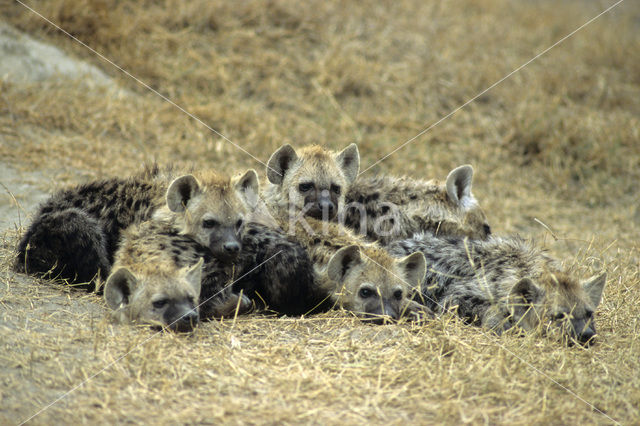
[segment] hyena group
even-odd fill
[[[114,179],[80,186],[56,194],[43,204],[18,246],[17,269],[27,273],[62,279],[76,286],[92,289],[105,280],[104,293],[108,306],[114,310],[118,319],[152,323],[178,330],[191,329],[200,318],[211,318],[249,310],[256,300],[284,314],[301,314],[321,304],[322,299],[312,275],[313,267],[304,247],[278,230],[264,227],[257,223],[246,223],[245,219],[258,193],[258,177],[253,169],[234,179],[212,172],[189,173],[177,177],[172,169],[162,170],[155,167],[129,179]]]
[[[303,314],[339,306],[371,321],[383,322],[404,317],[417,318],[453,309],[464,319],[499,332],[517,326],[524,330],[557,323],[567,336],[586,344],[595,337],[594,314],[607,278],[603,274],[581,284],[536,246],[514,237],[493,237],[485,215],[471,191],[474,170],[468,165],[453,169],[444,182],[388,177],[358,178],[360,157],[354,144],[337,153],[313,145],[297,150],[287,144],[273,153],[267,165],[267,188],[260,194],[257,175],[253,170],[233,179],[213,173],[175,175],[175,171],[154,169],[129,179],[94,183],[58,193],[44,204],[19,245],[18,265],[23,271],[58,276],[77,283],[94,283],[98,277],[106,280],[104,295],[117,318],[147,322],[187,331],[200,319],[242,314],[259,305],[283,314]],[[258,223],[253,220],[267,212],[272,220]],[[268,211],[255,214],[262,199]]]
[[[268,164],[271,187],[265,192],[276,214],[283,215],[286,210],[295,234],[299,235],[303,225],[294,223],[304,214],[316,219],[338,221],[339,227],[324,227],[325,238],[316,237],[318,225],[306,228],[305,236],[297,236],[309,252],[315,265],[332,281],[332,298],[346,308],[358,311],[366,317],[379,312],[394,319],[407,312],[444,312],[452,309],[468,322],[486,327],[499,333],[514,327],[526,330],[556,326],[564,332],[565,337],[588,345],[595,337],[594,312],[600,301],[607,277],[603,273],[581,283],[540,248],[517,237],[493,237],[485,215],[471,191],[473,170],[468,164],[452,170],[444,182],[382,176],[356,179],[359,163],[357,149],[353,145],[338,153],[331,153],[314,146],[297,152],[287,144],[273,154]],[[380,270],[393,271],[391,256],[405,258],[421,253],[425,258],[414,257],[411,263],[416,266],[411,274],[392,272],[393,280],[375,278]],[[344,264],[344,255],[350,250],[360,256],[349,256],[364,264],[362,276],[349,275],[349,267],[343,267],[343,274],[331,274],[332,265]],[[400,305],[406,308],[389,308],[389,294],[403,294]],[[368,305],[364,302],[370,289],[377,297],[377,303]],[[415,286],[416,271],[426,271]],[[418,303],[423,307],[418,310],[409,301]],[[377,253],[376,260],[367,253]]]

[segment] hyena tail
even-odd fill
[[[74,208],[42,214],[36,218],[22,238],[18,246],[18,253],[15,266],[17,271],[52,279],[63,280],[76,287],[91,291],[95,291],[95,282],[99,274],[105,277],[109,274],[110,264],[108,258],[106,236],[99,222],[82,210]]]

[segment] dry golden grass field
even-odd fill
[[[64,34],[16,1],[1,2],[0,21],[58,49],[60,54],[100,69],[105,78],[57,75],[37,79],[16,66],[0,72],[0,167],[2,228],[0,246],[0,424],[29,423],[380,424],[482,423],[501,424],[640,424],[640,2],[625,1],[366,172],[444,178],[451,168],[468,162],[475,167],[474,192],[485,209],[495,234],[518,234],[536,239],[582,278],[605,269],[609,279],[597,314],[598,342],[592,348],[569,347],[541,334],[496,336],[447,316],[424,324],[367,325],[341,311],[303,318],[273,318],[257,315],[202,324],[192,335],[157,334],[146,328],[112,324],[102,299],[10,271],[18,236],[28,224],[38,200],[57,189],[91,179],[135,173],[145,162],[176,163],[233,172],[252,167],[264,175],[264,162],[279,145],[317,143],[336,149],[357,141],[365,169],[610,6],[615,1],[417,0],[383,1],[223,1],[25,0],[26,4],[228,138],[232,144]]]

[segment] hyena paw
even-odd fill
[[[405,315],[408,320],[420,323],[422,323],[435,318],[435,313],[428,307],[418,303],[414,301],[412,301],[407,304],[405,311]]]

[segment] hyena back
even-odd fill
[[[59,278],[91,290],[95,287],[93,281],[99,274],[103,279],[108,275],[118,243],[121,231],[130,225],[150,218],[155,210],[164,204],[163,196],[167,187],[155,178],[160,174],[157,168],[146,170],[143,174],[126,179],[111,179],[96,181],[60,191],[53,195],[41,205],[34,219],[21,239],[17,249],[18,253],[15,265],[16,269],[21,272],[54,278]]]
[[[452,170],[444,183],[437,180],[424,181],[405,177],[399,178],[386,176],[360,177],[354,182],[347,194],[343,222],[348,227],[372,240],[385,244],[395,240],[407,238],[418,232],[431,231],[440,236],[466,236],[476,239],[485,239],[491,231],[485,215],[471,191],[473,172],[471,165],[464,165]]]
[[[423,233],[410,239],[393,242],[387,247],[392,255],[401,256],[422,251],[429,266],[425,279],[415,298],[436,311],[442,312],[454,307],[459,315],[467,321],[493,330],[499,333],[516,326],[529,331],[538,327],[559,327],[563,332],[564,339],[575,340],[583,344],[589,344],[594,341],[596,331],[593,313],[599,304],[606,281],[606,274],[602,273],[581,283],[571,275],[562,270],[561,266],[543,250],[518,237],[491,237],[485,241],[472,240],[467,238],[439,238],[429,233]]]

